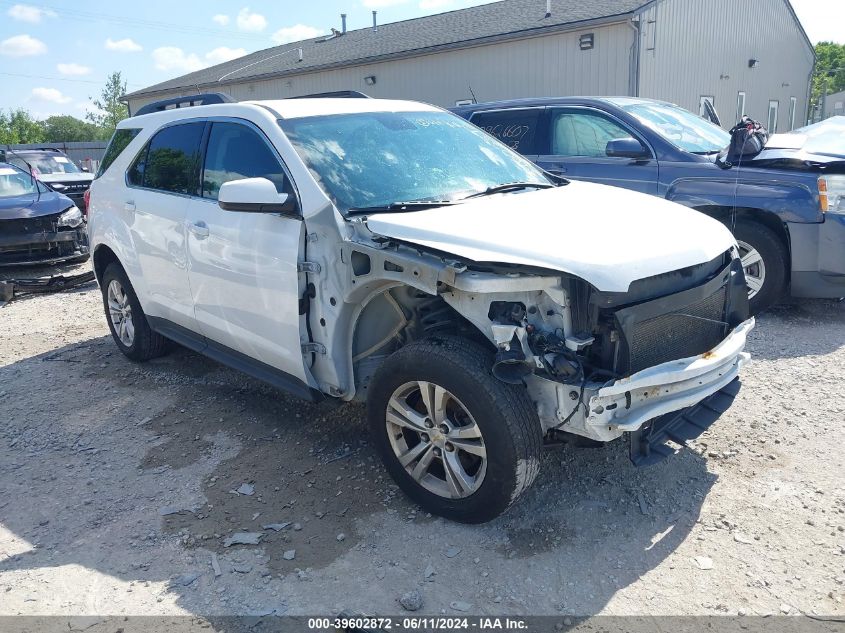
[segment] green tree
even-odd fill
[[[45,141],[44,125],[32,117],[28,111],[19,108],[6,112],[0,111],[0,144],[37,143]]]
[[[46,142],[66,142],[103,140],[109,138],[109,131],[92,123],[86,122],[69,115],[59,115],[49,117],[42,122]]]
[[[120,99],[125,95],[127,84],[118,70],[110,74],[102,91],[99,99],[95,98],[90,99],[97,111],[86,113],[86,119],[91,123],[99,127],[106,129],[109,135],[113,132],[119,122],[128,117],[128,108]]]
[[[829,94],[845,90],[845,44],[837,44],[833,42],[819,42],[815,47],[817,59],[812,82],[812,102],[817,105],[825,91]]]

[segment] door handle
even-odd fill
[[[203,221],[197,221],[192,223],[188,223],[187,226],[188,230],[198,239],[204,239],[208,237],[210,232],[207,224]]]
[[[551,169],[547,169],[548,172],[554,175],[563,175],[567,173],[567,169],[564,167],[556,167],[558,168]]]
[[[133,212],[136,210],[136,206],[134,202],[135,201],[126,201],[124,205],[124,210],[128,212]]]

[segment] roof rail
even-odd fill
[[[324,98],[363,98],[370,99],[370,96],[358,91],[352,90],[343,90],[338,91],[310,94],[292,97],[286,99]]]
[[[177,97],[154,102],[142,106],[133,116],[136,116],[173,109],[187,107],[234,102],[235,100],[227,94],[221,93],[205,93],[201,94]]]

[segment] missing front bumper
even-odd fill
[[[705,431],[729,409],[739,392],[741,384],[739,378],[735,379],[694,406],[670,413],[651,420],[629,435],[631,461],[637,466],[653,465],[674,454],[675,450],[668,442],[670,441],[682,446],[687,442],[697,438]]]
[[[708,352],[697,356],[664,363],[641,371],[600,388],[588,401],[589,412],[585,425],[595,430],[598,435],[635,431],[654,418],[695,405],[735,380],[743,364],[749,360],[750,355],[744,351],[748,334],[755,325],[754,319],[750,318],[737,326],[725,340]]]
[[[0,267],[55,264],[75,260],[81,260],[88,257],[89,249],[86,228],[81,228],[70,230],[33,232],[28,234],[20,234],[0,235]]]

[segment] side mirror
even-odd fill
[[[229,211],[264,213],[292,213],[298,211],[296,199],[284,193],[279,194],[271,181],[265,178],[249,178],[226,182],[220,188],[218,196],[218,204],[221,209]]]
[[[650,158],[651,154],[637,139],[630,137],[609,140],[606,146],[606,155],[610,157],[618,157],[636,159]]]
[[[89,173],[90,171],[88,167],[86,166],[82,166],[81,169],[82,172]]]

